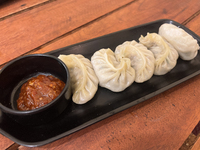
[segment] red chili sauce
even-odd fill
[[[17,99],[17,104],[18,110],[33,110],[33,109],[41,107],[49,103],[55,99],[62,91],[65,86],[65,83],[57,78],[51,75],[45,76],[47,75],[39,75],[36,77],[34,77],[30,79],[25,83],[22,85],[18,100]]]

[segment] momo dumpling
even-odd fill
[[[177,50],[179,54],[181,59],[186,60],[190,60],[196,57],[197,54],[199,49],[199,46],[196,39],[195,40],[192,36],[182,29],[177,27],[177,26],[171,24],[165,23],[166,24],[162,24],[159,29],[159,34],[166,40]]]
[[[73,96],[72,97],[73,102],[77,104],[83,104],[87,102],[93,98],[98,88],[98,79],[93,69],[93,67],[89,59],[88,59],[81,55],[77,55],[71,54],[69,55],[60,55],[58,58],[60,59],[65,63],[69,70],[71,82],[70,84]]]
[[[135,70],[135,82],[140,83],[141,83],[148,80],[153,76],[155,63],[155,59],[153,53],[150,51],[143,45],[133,40],[134,41],[127,41],[120,45],[116,47],[115,52],[116,57],[119,61],[124,58],[129,58],[131,61],[131,65]]]
[[[130,59],[124,59],[120,61],[117,61],[115,54],[112,50],[108,48],[109,49],[100,49],[100,50],[95,52],[91,58],[91,62],[93,66],[95,72],[99,80],[99,84],[100,86],[108,89],[114,92],[118,92],[122,91],[132,84],[134,82],[135,78],[135,71],[131,66],[131,64]]]
[[[139,39],[140,43],[141,43],[146,46],[149,50],[153,52],[155,59],[155,65],[154,74],[157,75],[163,75],[170,71],[172,69],[176,66],[177,60],[179,56],[177,51],[158,34],[156,33],[147,33],[147,34],[144,38],[142,35]]]

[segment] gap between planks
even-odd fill
[[[139,1],[138,0],[134,0],[116,9],[101,16],[87,23],[82,25],[83,26],[79,26],[79,27],[72,30],[62,35],[55,38],[54,39],[43,44],[34,49],[30,50],[30,51],[25,53],[22,55],[21,56],[27,55],[37,51],[38,50],[54,42],[55,42],[60,39],[80,30],[81,29],[95,22],[96,21],[98,21],[113,13],[115,13],[115,12],[120,10],[123,9],[123,8],[128,6],[135,2]],[[9,15],[2,18],[0,18],[0,22],[1,21],[10,17],[14,15],[19,14],[26,11],[36,8],[51,2],[55,1],[57,0],[50,0],[48,1],[47,1],[43,3],[33,6],[23,10],[17,12]],[[186,25],[188,23],[200,14],[200,10],[199,10],[190,17],[180,24]],[[0,65],[0,70],[9,62],[11,61],[9,61],[5,63]]]
[[[18,150],[18,149],[20,145],[16,143],[13,144],[6,149],[7,150]]]
[[[48,42],[47,42],[40,46],[22,55],[23,56],[34,52],[40,49],[45,46],[50,44],[62,38],[71,34],[72,33],[79,31],[80,29],[85,27],[95,22],[96,21],[98,21],[111,14],[130,5],[139,0],[134,0],[116,9],[101,16],[79,27],[72,30],[71,31],[64,34]],[[194,144],[200,137],[200,132],[197,136],[192,133],[191,133],[183,144],[179,150],[184,150],[184,148],[189,147],[190,150]],[[46,4],[57,0],[50,0],[45,2],[28,8],[14,13],[1,18],[0,17],[0,21],[1,21],[8,18],[13,16],[35,8]],[[180,24],[186,25],[192,20],[200,14],[200,10],[199,10],[190,17]],[[20,145],[16,143],[14,143],[9,147],[5,150],[17,150]],[[0,71],[5,65],[9,62],[4,63],[5,64],[0,65]]]
[[[120,10],[123,9],[123,8],[128,6],[137,1],[139,0],[134,0],[130,2],[122,6],[121,6],[118,8],[103,15],[90,21],[90,22],[84,24],[70,31],[65,33],[62,35],[57,37],[52,40],[47,42],[40,46],[24,54],[25,55],[30,54],[37,51],[38,50],[44,47],[45,47],[45,46],[57,41],[57,40],[62,39],[62,38],[67,36],[82,29],[83,28],[88,26],[93,23],[102,19],[113,13],[115,13],[115,12]]]
[[[57,1],[55,0],[48,0],[48,1],[35,5],[32,6],[27,8],[13,13],[0,18],[0,21],[2,21],[15,15],[20,14],[22,13],[33,9],[44,5],[50,3],[54,1]]]
[[[60,39],[80,30],[81,29],[91,24],[104,18],[109,15],[126,7],[139,0],[134,0],[126,4],[121,6],[116,9],[105,14],[94,19],[89,22],[82,25],[70,31],[65,33],[62,35],[55,38],[54,39],[43,44],[34,49],[30,50],[30,51],[23,54],[21,56],[27,55],[37,51],[38,50],[54,42],[55,42]],[[50,0],[50,1],[42,3],[43,4],[39,4],[36,6],[31,7],[25,10],[22,10],[21,12],[18,13],[20,13],[34,8],[45,4],[56,0]],[[0,69],[2,69],[4,65],[5,66],[8,62],[11,62],[9,61],[5,63],[0,65]],[[11,14],[14,15],[16,14]],[[0,20],[1,22],[1,17]],[[9,17],[8,15],[7,17]]]
[[[200,14],[200,10],[198,11],[191,16],[183,22],[181,23],[184,25],[185,25],[195,18]]]
[[[200,132],[197,136],[192,133],[191,133],[180,148],[178,149],[181,150],[192,150],[193,147],[197,141],[200,137]]]

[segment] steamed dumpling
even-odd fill
[[[135,76],[135,82],[140,83],[141,83],[148,80],[153,76],[155,63],[155,59],[153,53],[150,51],[143,45],[133,40],[134,41],[127,41],[120,45],[116,47],[115,51],[116,57],[119,61],[120,60],[124,58],[129,58],[131,61],[131,65],[135,70],[136,75]]]
[[[93,66],[95,72],[99,80],[99,85],[110,90],[114,92],[118,92],[122,91],[132,84],[134,82],[135,78],[135,71],[131,66],[131,64],[130,59],[124,59],[119,62],[116,58],[114,53],[111,49],[107,48],[109,49],[100,49],[100,50],[95,52],[91,58],[91,62]]]
[[[159,29],[159,34],[173,46],[178,52],[180,56],[183,60],[190,60],[196,57],[197,54],[199,49],[199,46],[196,39],[195,39],[189,34],[182,29],[177,27],[177,26],[170,24],[164,23],[166,24],[161,25]]]
[[[71,82],[71,88],[73,95],[72,99],[74,103],[79,104],[83,104],[87,102],[93,98],[98,88],[98,79],[94,71],[91,63],[90,60],[81,55],[77,55],[72,54],[68,55],[60,55],[58,58],[62,60],[67,66],[69,70]]]
[[[147,34],[144,38],[142,35],[139,39],[140,43],[141,43],[147,47],[147,48],[153,52],[155,59],[155,67],[154,74],[157,75],[163,75],[170,71],[170,70],[174,68],[177,62],[177,60],[179,56],[177,51],[168,43],[159,35],[156,33],[147,33]]]

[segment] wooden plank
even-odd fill
[[[124,1],[119,0],[115,1],[109,0],[94,1],[82,0],[77,1],[69,0],[68,1],[62,0],[57,1],[53,1],[42,6],[34,8],[19,14],[13,16],[0,22],[0,33],[4,36],[0,36],[0,65],[5,63],[10,60],[38,47],[43,44],[52,40],[68,32],[102,16],[132,1],[130,0],[122,0]]]
[[[200,80],[200,75],[199,75],[169,90],[133,107],[113,116],[91,126],[66,137],[54,142],[44,146],[36,148],[32,148],[35,150],[45,148],[50,150],[54,148],[60,149],[64,148],[73,150],[78,149],[82,150],[87,149],[130,149],[156,149],[160,150],[165,149],[179,149],[182,144],[192,131],[197,123],[199,122],[200,114],[200,92],[199,88]],[[190,27],[194,32],[198,32],[199,30],[198,26],[192,25],[200,22],[200,17],[197,17],[190,22],[186,26]],[[28,150],[28,148],[21,146],[19,150]]]
[[[110,144],[108,143],[112,144],[111,140],[114,140],[114,142],[122,142],[117,139],[127,134],[131,134],[132,133],[128,133],[130,129],[130,124],[134,118],[129,112],[130,111],[126,110],[122,112],[115,115],[95,124],[81,130],[63,138],[62,139],[44,146],[40,147],[33,148],[33,150],[46,149],[54,150],[55,146],[57,150],[67,149],[74,150],[108,150],[109,148],[105,147]],[[125,144],[121,143],[122,145],[117,148],[113,148],[113,150],[123,149],[126,150],[128,146],[128,145],[125,146]],[[28,150],[29,148],[20,145],[19,150]],[[123,148],[120,147],[124,146]],[[118,135],[119,137],[116,136]]]
[[[65,148],[74,149],[123,149],[131,148],[138,149],[146,148],[153,149],[178,149],[182,145],[181,141],[184,141],[198,122],[200,117],[199,102],[200,94],[198,86],[200,83],[200,75],[188,81],[157,96],[147,101],[122,112],[82,130],[55,142],[39,148],[32,148],[35,149],[40,149],[44,148],[51,149],[61,149]],[[95,28],[93,30],[84,28],[83,32],[79,32],[85,38],[91,38],[90,34],[94,37],[107,32],[113,32],[111,28],[115,28],[113,30],[123,29],[128,21],[128,19],[123,19],[121,27],[117,25],[117,21],[113,24],[112,19],[112,15],[109,16],[111,24],[110,30],[106,30],[108,25],[104,26],[105,32],[100,25],[104,25],[102,20],[99,20],[98,26],[88,26],[88,28],[93,27]],[[180,21],[184,21],[188,16],[186,14],[191,12],[192,3],[189,3],[187,9],[181,9],[177,12],[171,12],[171,19],[175,19]],[[148,22],[148,19],[151,21],[156,18],[148,18],[148,15],[139,22]],[[81,36],[78,36],[71,41],[81,40]],[[158,140],[156,143],[151,141],[152,138]],[[25,147],[20,147],[21,150],[30,149]],[[98,33],[92,32],[99,27]],[[200,21],[195,18],[193,23]],[[198,2],[192,2],[199,7]],[[132,23],[137,22],[137,16]],[[196,28],[192,27],[191,29],[196,32]],[[121,20],[120,16],[115,20]],[[155,8],[159,9],[160,4]],[[182,15],[181,11],[186,11]],[[123,14],[125,12],[119,11]],[[166,15],[162,14],[161,17]],[[178,13],[181,16],[177,16]],[[158,114],[164,114],[161,116]],[[166,138],[170,136],[170,139]],[[194,9],[197,8],[193,6]],[[69,38],[74,38],[70,36]],[[185,14],[187,17],[184,17]]]
[[[181,150],[191,150],[191,149],[195,143],[197,139],[197,138],[192,132],[184,142],[180,148],[178,149]]]
[[[144,102],[130,108],[124,111],[106,119],[82,130],[54,142],[41,147],[32,148],[33,150],[46,149],[52,150],[56,147],[57,150],[66,149],[77,150],[75,149],[83,150],[88,149],[86,150],[100,149],[98,150],[111,149],[115,150],[124,149],[138,149],[142,150],[151,149],[161,150],[166,149],[179,149],[182,144],[187,137],[191,132],[199,120],[200,116],[200,104],[199,97],[200,99],[200,94],[198,86],[200,83],[200,76],[198,76],[193,78],[188,81]],[[28,150],[29,148],[22,146],[20,146],[19,150]]]
[[[2,149],[2,150],[7,148],[11,145],[15,143],[9,139],[1,134],[0,135],[0,140],[1,138],[0,143],[0,149]]]
[[[39,4],[41,4],[45,2],[49,1],[51,0],[33,0],[29,1],[25,0],[19,0],[15,1],[11,0],[9,1],[5,1],[0,4],[0,19],[1,19],[9,15],[11,15],[20,11],[30,8]]]
[[[72,149],[132,149],[130,148],[139,149],[178,149],[189,135],[199,120],[200,116],[200,109],[199,111],[200,103],[199,99],[200,97],[200,93],[198,85],[200,84],[200,76],[197,76],[184,83],[169,90],[155,97],[137,105],[127,110],[106,119],[89,127],[57,141],[42,147],[42,148],[53,149],[54,146],[58,149],[67,148]],[[88,26],[77,31],[66,38],[63,42],[57,41],[59,44],[72,44],[84,40],[126,28],[139,23],[143,23],[151,21],[155,19],[160,19],[166,17],[182,23],[199,9],[199,1],[194,1],[188,2],[188,5],[179,9],[179,7],[172,7],[178,5],[178,2],[173,1],[159,1],[157,5],[151,6],[157,2],[151,1],[152,2],[143,1],[145,3],[140,3],[141,1],[137,1],[138,4],[136,8],[136,3],[132,4],[126,9],[116,12]],[[127,14],[132,15],[131,11],[145,9],[141,6],[148,6],[148,13],[142,14],[139,13],[137,17],[131,21],[131,17],[127,16]],[[200,19],[197,17],[186,25],[195,32],[199,34],[199,28],[193,24],[200,22]],[[50,51],[54,44],[54,43],[51,43],[46,51]],[[45,52],[46,45],[40,52]],[[171,7],[168,9],[169,7],[163,5],[164,2]],[[21,147],[21,150],[26,150],[26,147]],[[185,4],[188,1],[181,1]],[[153,12],[152,12],[154,8],[158,8]],[[165,9],[166,9],[162,14],[161,11]],[[161,16],[157,15],[158,12]],[[140,19],[143,16],[145,18]],[[35,150],[40,148],[35,148]]]
[[[149,101],[149,105],[138,105],[132,109],[131,113],[136,116],[135,123],[139,125],[136,131],[140,130],[144,136],[144,145],[140,148],[142,149],[149,146],[152,142],[151,149],[179,149],[199,121],[200,117],[200,100],[199,102],[200,95],[200,91],[198,87],[198,83],[200,83],[200,76],[191,79],[153,98],[152,101]],[[134,132],[135,137],[140,136],[141,132]],[[140,138],[134,142],[138,142],[143,139]],[[157,143],[154,144],[153,140]],[[139,149],[139,144],[138,147]]]
[[[191,149],[192,150],[200,150],[200,134],[197,138],[197,140]]]
[[[63,47],[70,45],[90,39],[97,37],[114,32],[131,27],[141,24],[160,19],[165,19],[165,18],[174,20],[181,23],[188,19],[192,15],[198,11],[200,7],[200,0],[193,0],[189,1],[187,0],[183,0],[180,5],[180,1],[169,1],[161,0],[159,1],[155,0],[147,1],[143,0],[139,0],[132,3],[124,8],[113,13],[103,18],[98,20],[93,23],[63,37],[45,45],[34,53],[43,53]],[[196,33],[200,36],[200,31]],[[195,24],[198,28],[199,23]]]
[[[187,27],[192,30],[199,36],[200,36],[200,10],[194,15],[195,17],[195,18],[189,21],[186,25],[186,27]]]

